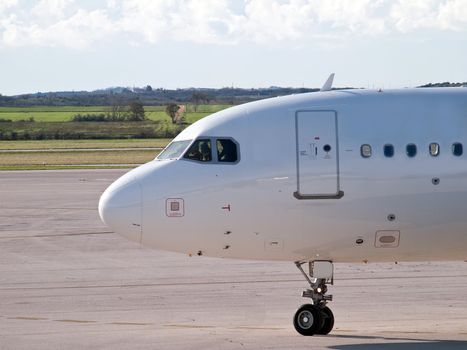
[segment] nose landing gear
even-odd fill
[[[309,264],[309,274],[311,278],[304,272],[302,265],[306,262],[295,262],[297,267],[310,285],[311,288],[304,291],[302,296],[312,299],[312,304],[306,304],[301,306],[295,314],[293,320],[294,326],[298,333],[307,336],[311,336],[317,334],[322,335],[326,335],[333,329],[334,323],[334,317],[332,312],[326,305],[328,301],[332,301],[332,295],[326,295],[327,289],[327,284],[333,284],[333,263],[329,261],[311,261]]]

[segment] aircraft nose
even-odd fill
[[[140,183],[135,179],[120,185],[114,184],[105,190],[100,199],[99,204],[99,213],[101,220],[115,232],[127,238],[127,239],[141,243],[142,237],[142,191]]]

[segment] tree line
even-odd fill
[[[216,89],[195,89],[197,88],[171,90],[167,89],[150,89],[148,87],[140,89],[116,88],[92,91],[73,91],[53,92],[17,95],[17,96],[0,96],[0,106],[10,107],[47,106],[92,106],[113,105],[117,100],[120,105],[127,105],[134,100],[147,106],[152,105],[163,106],[171,103],[182,104],[193,104],[195,107],[201,104],[229,104],[233,105],[271,97],[315,91],[320,89],[296,88],[285,88],[275,87],[260,89],[226,88]]]
[[[106,113],[90,114],[77,114],[72,117],[72,121],[77,122],[123,122],[127,121],[132,122],[138,122],[147,120],[144,107],[142,103],[137,101],[132,101],[127,106],[123,106],[117,103],[112,104]],[[170,118],[173,124],[184,124],[185,122],[184,118],[185,108],[184,106],[173,103],[169,103],[166,107],[165,112]],[[195,108],[196,111],[197,106]]]
[[[72,121],[78,122],[91,121],[97,122],[136,121],[143,121],[147,120],[145,113],[144,107],[142,103],[137,101],[132,101],[126,106],[114,102],[106,113],[92,114],[77,114],[73,116]]]

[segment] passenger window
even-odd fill
[[[391,144],[387,144],[385,145],[384,146],[384,153],[385,157],[386,157],[390,158],[394,156],[394,146]]]
[[[463,145],[461,143],[457,143],[457,142],[452,145],[452,149],[453,155],[457,156],[461,156],[463,153]]]
[[[218,139],[216,143],[217,145],[217,151],[218,161],[221,162],[228,162],[233,163],[237,161],[238,160],[237,147],[236,143],[230,139]]]
[[[200,139],[195,141],[185,154],[184,158],[192,160],[204,162],[208,162],[212,160],[211,147],[211,141],[208,139]]]
[[[408,144],[406,147],[406,153],[408,157],[415,157],[417,153],[417,146],[414,144]]]
[[[439,144],[437,143],[430,143],[429,148],[429,152],[431,156],[435,157],[439,155],[440,149]]]
[[[361,147],[361,156],[365,158],[367,158],[371,157],[372,153],[372,149],[370,145],[368,144],[363,144]]]

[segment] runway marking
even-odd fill
[[[154,325],[154,323],[144,323],[128,322],[112,322],[107,324],[116,325],[126,325],[143,326]]]
[[[263,327],[245,326],[223,327],[211,325],[201,325],[181,324],[166,324],[161,326],[171,328],[176,328],[209,329],[218,329],[239,330],[270,330],[274,331],[287,329],[288,328],[278,327]]]
[[[62,320],[53,320],[57,322],[74,323],[97,323],[97,321],[81,320],[77,320],[66,319]]]
[[[218,328],[220,327],[208,325],[192,325],[174,324],[169,324],[167,325],[162,325],[163,327],[172,328],[185,328],[204,329],[211,329]]]
[[[430,331],[396,331],[384,330],[386,331],[381,331],[381,333],[396,334],[437,334],[436,332]]]
[[[186,282],[164,283],[131,284],[113,285],[99,285],[77,286],[65,286],[43,287],[29,287],[21,288],[17,287],[9,288],[0,288],[0,291],[25,290],[48,290],[71,289],[85,289],[108,288],[126,288],[149,287],[160,287],[183,286],[196,286],[219,285],[239,285],[246,284],[291,283],[302,282],[302,279],[282,279],[280,280],[261,280],[239,281],[223,281],[201,282]],[[395,276],[375,277],[353,278],[341,278],[340,281],[353,281],[376,280],[399,280],[422,279],[435,279],[458,278],[466,278],[467,275],[461,275],[417,276]]]
[[[54,322],[75,323],[98,323],[103,324],[120,325],[124,325],[143,326],[154,325],[154,323],[149,323],[127,322],[114,322],[108,323],[89,320],[62,319],[52,320],[48,318],[43,317],[27,316],[18,316],[14,317],[7,317],[7,319],[19,320],[34,321],[38,321],[49,320]]]
[[[27,236],[12,236],[0,237],[0,239],[17,239],[22,238],[20,239],[29,238],[40,238],[61,237],[78,236],[95,235],[112,234],[115,232],[109,231],[105,231],[103,232],[98,232],[78,233],[73,233],[53,234],[43,234]]]
[[[283,327],[263,327],[245,326],[237,326],[235,327],[228,327],[228,329],[248,330],[284,330],[288,328]]]

